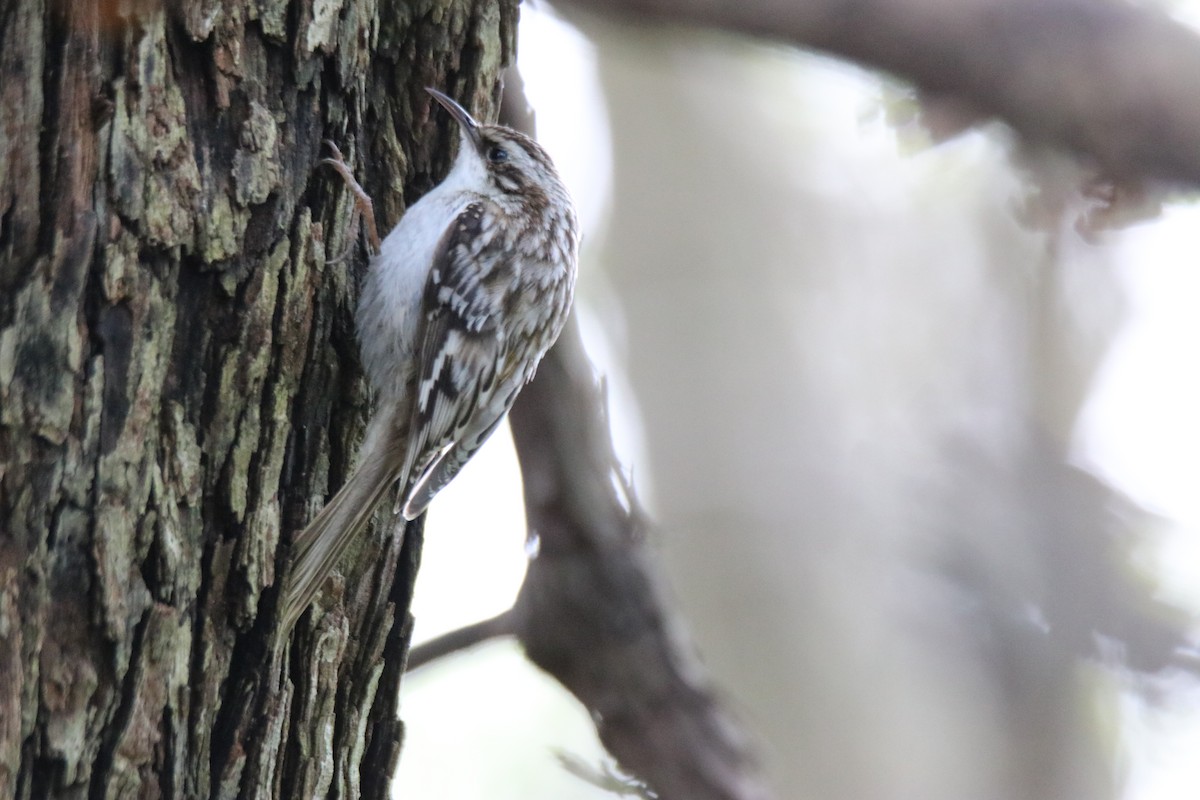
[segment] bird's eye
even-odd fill
[[[493,146],[488,150],[487,157],[491,163],[501,163],[507,161],[509,157],[507,150],[498,146]]]

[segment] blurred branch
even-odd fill
[[[406,672],[411,672],[437,659],[469,648],[488,640],[513,634],[512,611],[505,611],[497,616],[454,630],[411,648],[405,665]]]
[[[638,536],[641,516],[619,478],[607,426],[604,398],[587,361],[574,321],[541,365],[536,378],[522,393],[509,416],[523,473],[529,530],[539,538],[539,555],[533,559],[513,610],[516,633],[530,659],[570,690],[591,712],[602,743],[624,768],[646,782],[658,797],[668,800],[764,800],[770,797],[749,754],[745,734],[717,702],[690,650],[661,600],[660,581]]]
[[[1056,144],[1093,157],[1108,174],[1120,178],[1145,176],[1196,185],[1200,177],[1200,37],[1153,7],[1109,0],[781,0],[558,0],[558,5],[602,13],[621,12],[666,23],[684,23],[728,30],[814,48],[899,75],[931,94],[949,96],[1005,120],[1031,141]]]
[[[718,703],[691,648],[661,600],[660,581],[641,541],[642,513],[620,472],[609,434],[605,393],[594,377],[573,317],[531,382],[518,397],[509,417],[523,478],[528,528],[539,544],[511,613],[514,630],[529,659],[568,689],[591,713],[601,742],[625,770],[645,782],[655,797],[665,800],[768,800],[772,797],[761,778],[741,727]],[[532,133],[534,122],[518,71],[508,70],[501,122]]]

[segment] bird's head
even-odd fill
[[[461,145],[454,167],[454,171],[464,170],[483,179],[486,185],[485,194],[521,195],[529,198],[546,200],[548,194],[566,192],[551,160],[543,148],[529,136],[502,125],[479,124],[460,104],[445,94],[432,88],[425,90],[446,109],[459,125],[461,133]]]

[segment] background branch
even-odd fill
[[[643,516],[613,452],[603,385],[597,384],[573,316],[558,341],[542,362],[535,378],[520,394],[509,417],[521,469],[529,534],[538,538],[537,556],[532,559],[511,613],[511,625],[528,658],[567,688],[590,711],[602,743],[624,768],[643,781],[663,800],[769,800],[770,796],[739,723],[720,706],[685,636],[662,601],[661,580],[642,541]],[[532,134],[535,126],[518,70],[507,71],[501,122]]]
[[[472,647],[490,639],[512,635],[512,610],[507,610],[499,615],[453,630],[410,649],[406,665],[406,671],[413,671],[437,659]]]
[[[694,24],[777,40],[820,50],[899,75],[930,94],[949,95],[981,111],[1002,118],[1030,141],[1054,144],[1093,157],[1106,172],[1118,178],[1146,176],[1195,185],[1200,182],[1200,37],[1156,9],[1134,4],[1092,0],[814,0],[798,3],[791,0],[561,0],[562,6],[608,13],[615,11],[667,23]]]
[[[591,711],[602,743],[623,767],[647,782],[660,798],[697,800],[769,798],[739,725],[721,707],[661,599],[660,580],[639,537],[640,513],[621,486],[607,428],[604,399],[584,354],[576,325],[572,322],[513,408],[510,418],[523,476],[529,527],[540,540],[540,554],[532,561],[513,610],[515,631],[529,658],[570,690]]]

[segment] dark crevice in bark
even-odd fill
[[[279,197],[277,193],[272,193],[262,203],[252,206],[250,210],[250,218],[245,231],[244,246],[241,256],[243,260],[242,269],[239,269],[239,278],[248,273],[253,262],[265,256],[269,250],[281,241],[283,235],[277,226]]]
[[[140,663],[149,616],[144,613],[134,627],[130,647],[129,666],[122,679],[118,693],[118,704],[102,735],[99,750],[92,771],[88,792],[89,800],[104,800],[107,788],[115,750],[129,724],[135,697],[135,689],[139,676]],[[115,651],[115,646],[109,646],[106,650]]]
[[[190,147],[201,176],[223,176],[228,174],[228,164],[211,164],[207,158],[214,146],[229,141],[232,132],[227,114],[214,114],[210,112],[216,101],[216,65],[213,55],[214,37],[198,42],[188,35],[176,15],[168,15],[165,27],[165,40],[171,75],[181,94],[185,110],[183,121],[187,128]],[[208,186],[210,192],[217,188]]]
[[[41,87],[44,100],[38,149],[38,160],[41,173],[40,180],[43,190],[40,195],[39,232],[37,243],[38,255],[53,252],[56,228],[52,221],[57,220],[60,200],[57,180],[59,167],[56,150],[60,139],[59,117],[62,112],[60,90],[64,59],[69,47],[70,32],[65,19],[58,13],[51,11],[46,14],[45,38],[42,46],[46,61]],[[31,270],[27,275],[27,279],[35,278]]]
[[[34,735],[29,735],[22,744],[22,761],[31,765],[31,769],[18,774],[16,785],[16,797],[21,798],[29,797],[34,798],[50,797],[49,787],[57,782],[56,772],[61,772],[61,766],[56,767],[53,762],[40,756],[34,740]]]
[[[14,248],[16,239],[14,230],[16,223],[16,207],[10,207],[0,213],[0,252],[7,252]],[[5,327],[11,324],[11,310],[6,307],[0,307],[0,326]],[[7,271],[4,267],[0,267],[0,291],[8,291],[9,287],[6,285]]]
[[[204,663],[204,650],[205,642],[202,635],[192,637],[188,665],[188,690],[189,698],[188,707],[192,709],[200,708],[204,700],[206,685]],[[194,607],[189,615],[193,630],[203,631],[211,586],[209,582],[203,581],[198,588]],[[204,544],[201,562],[204,573],[208,574],[215,557],[215,544],[210,541]],[[194,752],[199,750],[197,736],[200,732],[194,725],[187,725],[187,751]],[[199,793],[199,786],[191,786],[192,793]],[[213,749],[210,743],[210,754]],[[211,767],[211,756],[209,762]]]
[[[236,637],[228,662],[229,666],[220,697],[220,706],[213,724],[213,735],[211,740],[210,785],[210,800],[221,800],[225,787],[225,778],[234,758],[245,758],[244,748],[262,739],[253,735],[253,731],[261,731],[267,720],[262,713],[267,694],[262,690],[267,679],[260,666],[267,662],[263,657],[270,635],[267,619],[262,619],[251,630]],[[242,790],[238,796],[243,797],[248,786],[241,780]]]
[[[153,601],[171,605],[176,600],[163,573],[166,557],[162,550],[163,545],[161,536],[151,536],[145,558],[139,562],[140,575]],[[146,518],[153,516],[157,517],[159,513],[156,494],[152,491],[149,495],[146,508],[142,515],[143,523]]]
[[[181,751],[175,735],[176,727],[172,706],[168,705],[163,708],[161,724],[162,738],[160,744],[162,754],[159,771],[162,776],[163,786],[163,797],[172,800],[181,797],[179,793],[181,788],[176,785],[174,766],[178,764]]]
[[[405,729],[399,717],[399,693],[378,691],[368,714],[374,725],[375,732],[368,743],[360,769],[364,796],[387,797],[390,793],[390,785],[400,753]],[[388,599],[401,623],[392,625],[382,652],[408,655],[413,629],[413,617],[407,611],[411,604],[423,546],[425,514],[406,525],[396,575]],[[379,683],[380,687],[399,686],[405,667],[405,658],[393,658],[384,661],[384,668]]]
[[[106,305],[99,313],[94,326],[94,341],[98,341],[100,352],[104,357],[104,372],[105,378],[103,390],[104,412],[100,422],[100,455],[106,455],[116,447],[130,409],[129,389],[128,382],[134,335],[132,314],[127,304]]]
[[[203,447],[203,433],[212,417],[211,409],[216,401],[217,386],[206,386],[206,366],[210,359],[206,354],[211,338],[206,331],[208,324],[205,313],[205,299],[212,290],[212,275],[202,273],[194,262],[185,259],[178,267],[176,282],[176,320],[169,368],[165,376],[163,394],[164,400],[179,403],[184,410],[186,422],[195,428]],[[203,397],[200,404],[187,402],[190,397]]]
[[[270,745],[267,730],[274,721],[275,711],[270,707],[276,698],[272,685],[276,677],[276,666],[266,651],[273,634],[272,615],[260,614],[251,629],[239,637],[231,656],[230,683],[239,682],[243,700],[233,712],[240,716],[241,729],[237,733],[237,741],[249,750],[247,765],[257,762],[261,749]],[[259,788],[254,781],[243,775],[238,796],[242,800],[254,797]],[[274,608],[274,603],[271,598],[267,607]],[[259,603],[261,612],[265,603]]]

